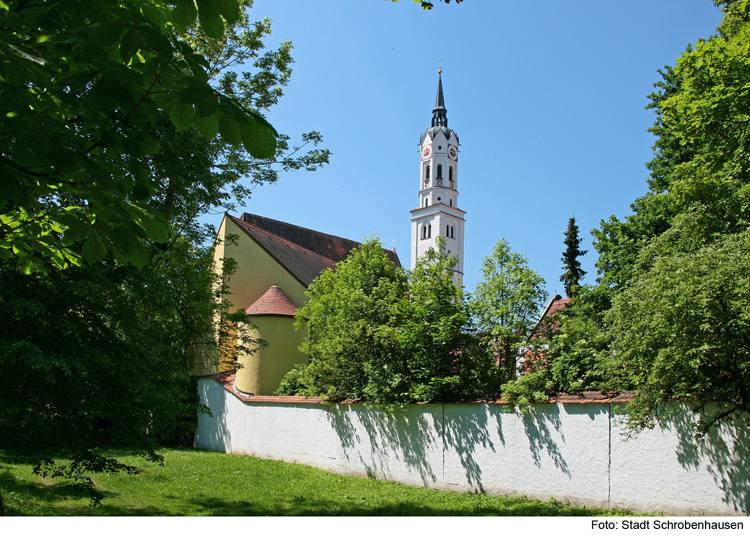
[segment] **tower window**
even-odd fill
[[[442,179],[442,164],[438,164],[437,167],[437,179]]]
[[[422,227],[422,239],[426,239],[431,238],[431,224],[424,223]]]
[[[451,207],[453,207],[453,202],[451,198],[449,201]]]
[[[424,207],[427,207],[428,205],[428,200],[429,199],[425,198],[424,203]]]
[[[451,166],[449,166],[449,181],[453,181],[453,167]]]
[[[427,238],[431,238],[431,224],[427,226]]]
[[[425,172],[425,180],[429,180],[430,178],[430,165],[426,165]]]

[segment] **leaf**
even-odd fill
[[[170,119],[178,130],[187,130],[192,126],[195,113],[194,108],[192,104],[177,104],[170,109],[169,114]]]
[[[141,46],[141,41],[136,27],[133,27],[125,34],[120,45],[120,56],[123,61],[127,63],[134,56]]]
[[[233,145],[238,146],[243,142],[243,128],[236,122],[225,116],[221,121],[219,125],[219,130],[222,137],[228,142]]]
[[[141,268],[148,262],[150,255],[150,251],[148,249],[138,242],[131,242],[128,246],[126,253],[127,258],[130,263],[137,268]]]
[[[106,254],[106,250],[98,234],[94,231],[86,240],[83,246],[83,252],[84,256],[89,263],[94,264],[100,262]]]
[[[210,38],[219,39],[223,37],[224,31],[224,25],[219,8],[217,0],[197,0],[199,17],[201,27],[205,33]]]
[[[242,126],[242,142],[245,148],[253,157],[261,159],[269,159],[274,157],[277,143],[274,130],[267,127],[250,118],[251,122]]]
[[[202,136],[211,139],[216,135],[219,129],[219,122],[215,114],[204,117],[196,117],[194,124],[195,128],[199,131]]]
[[[188,28],[194,25],[198,13],[195,5],[194,0],[177,0],[175,7],[171,13],[172,21],[178,33],[183,34],[187,31]]]
[[[230,24],[237,22],[240,18],[240,10],[238,0],[214,0],[218,10],[227,22]]]
[[[169,231],[167,225],[159,219],[153,218],[144,211],[134,206],[132,210],[133,210],[136,222],[145,231],[148,238],[153,241],[159,243],[166,243],[169,239]]]

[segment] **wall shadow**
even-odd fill
[[[494,419],[498,438],[504,447],[506,442],[503,435],[501,418],[497,411],[491,411],[486,404],[480,405],[448,405],[443,407],[444,415],[442,422],[442,426],[438,426],[438,433],[443,436],[444,447],[448,450],[453,450],[458,454],[460,462],[464,470],[467,483],[476,491],[486,492],[482,481],[482,468],[475,458],[477,448],[497,454],[493,439],[489,432],[491,428],[490,420]]]
[[[195,447],[222,452],[232,452],[232,446],[226,422],[227,406],[227,396],[231,395],[211,379],[203,379],[205,383],[199,384],[201,395],[201,403],[210,408],[210,415],[200,415],[199,418],[207,420],[210,424],[196,429],[196,436],[193,443]]]
[[[717,487],[722,490],[725,504],[730,505],[736,510],[746,515],[750,514],[750,439],[750,415],[745,415],[732,422],[727,422],[715,427],[705,436],[699,439],[694,438],[696,415],[688,409],[671,415],[667,421],[662,424],[661,428],[673,430],[677,435],[679,441],[676,452],[680,464],[687,470],[698,470],[704,463],[708,473],[712,476]]]
[[[397,408],[392,411],[381,410],[359,405],[337,405],[329,407],[326,415],[332,428],[339,438],[345,459],[349,461],[355,455],[369,477],[391,479],[397,469],[390,466],[389,453],[394,453],[397,460],[401,460],[410,471],[417,474],[424,485],[435,483],[438,479],[435,469],[431,466],[429,453],[433,453],[442,446],[437,443],[433,426],[438,424],[437,419],[433,420],[433,413],[435,406],[412,406],[402,409]],[[369,452],[364,452],[360,432],[366,433],[369,444]]]
[[[552,460],[556,468],[568,477],[572,478],[568,465],[559,446],[551,433],[551,429],[555,430],[564,444],[565,439],[562,429],[559,406],[555,404],[541,412],[536,406],[527,412],[522,412],[516,409],[516,413],[521,419],[529,443],[529,447],[534,463],[538,468],[542,468],[542,454],[546,452],[547,456]]]

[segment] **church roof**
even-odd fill
[[[301,283],[307,287],[325,269],[334,267],[337,262],[344,260],[353,249],[358,247],[361,243],[252,214],[243,213],[240,219],[226,215]],[[401,267],[398,256],[392,251],[385,250],[395,265]]]
[[[435,109],[439,109],[446,110],[442,85],[441,75],[439,75],[439,79],[436,100]]]
[[[294,317],[297,311],[297,307],[278,285],[275,284],[270,288],[257,300],[247,308],[246,313],[251,316],[267,315],[288,316]]]

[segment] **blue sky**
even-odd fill
[[[410,210],[418,205],[419,173],[418,136],[429,124],[435,99],[438,63],[443,64],[443,82],[449,123],[460,136],[459,206],[466,211],[465,284],[471,291],[479,280],[482,260],[502,237],[546,280],[549,294],[562,293],[560,260],[568,218],[574,214],[583,236],[585,281],[594,282],[596,257],[590,232],[604,218],[629,214],[629,203],[646,191],[644,163],[651,158],[653,112],[645,109],[660,67],[673,64],[689,43],[713,34],[721,13],[708,0],[672,0],[550,1],[466,0],[460,4],[439,4],[429,13],[407,0],[255,0],[252,17],[274,20],[269,47],[289,38],[294,44],[294,73],[281,101],[267,115],[277,130],[298,140],[302,133],[317,129],[333,154],[330,165],[315,173],[288,173],[275,185],[256,189],[245,211],[358,241],[374,232],[388,249],[394,245],[405,266],[409,265]]]

